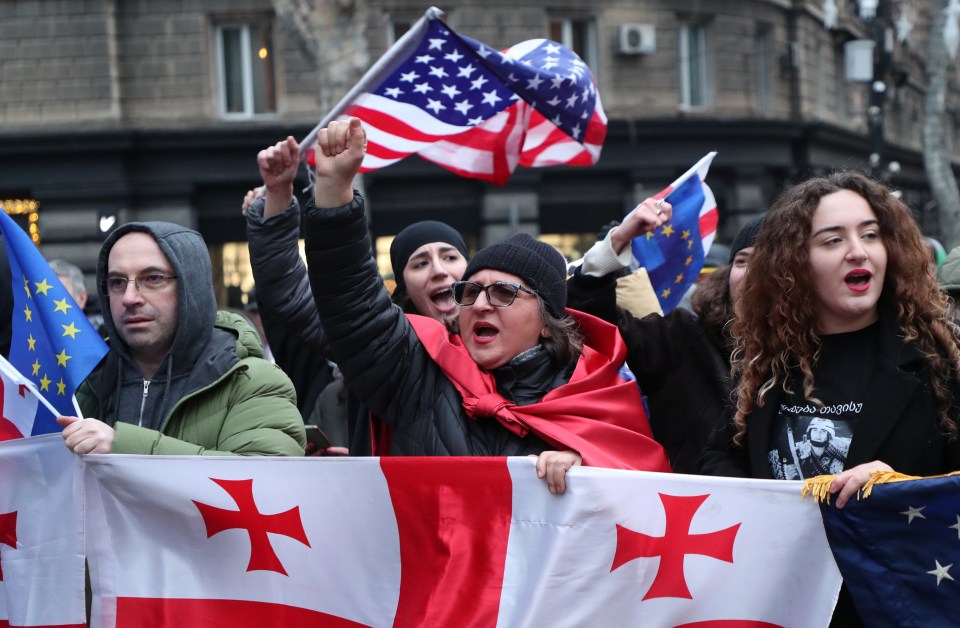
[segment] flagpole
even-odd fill
[[[24,376],[4,357],[0,354],[0,371],[2,371],[12,380],[20,382],[23,385],[55,416],[61,416],[62,413],[58,410],[48,401],[41,394],[32,383]]]
[[[84,418],[77,399],[74,394],[72,397],[72,403],[76,413],[77,417],[82,419]]]

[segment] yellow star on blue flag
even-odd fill
[[[33,382],[60,414],[76,415],[72,400],[74,392],[109,350],[24,230],[4,212],[0,210],[0,227],[10,263],[13,284],[23,281],[24,291],[13,290],[14,304],[12,325],[12,341],[9,362],[26,378]],[[54,415],[40,404],[32,435],[59,431]],[[55,392],[50,383],[57,383]]]
[[[645,268],[665,314],[678,305],[690,286],[696,281],[703,266],[705,256],[715,234],[717,218],[716,202],[711,191],[704,180],[714,153],[710,153],[654,197],[664,199],[672,205],[672,214],[669,221],[660,228],[633,239],[631,243],[633,258],[632,266]]]

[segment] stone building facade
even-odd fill
[[[803,0],[532,0],[523,2],[449,0],[445,19],[455,30],[500,49],[537,36],[557,39],[578,51],[594,70],[610,125],[602,157],[596,167],[520,170],[501,188],[458,177],[414,157],[364,177],[374,235],[389,236],[414,220],[441,219],[462,230],[471,246],[480,246],[518,228],[536,232],[574,256],[589,244],[598,229],[665,185],[711,149],[718,151],[709,179],[721,209],[720,240],[728,239],[744,221],[764,209],[785,184],[807,175],[840,167],[867,169],[870,152],[879,152],[878,170],[899,187],[929,233],[936,236],[937,224],[923,170],[921,136],[924,92],[924,4],[907,0],[918,26],[905,42],[893,36],[895,8],[885,10],[890,53],[882,77],[885,87],[882,142],[869,133],[870,82],[850,82],[845,75],[844,43],[870,35],[852,0],[838,0],[836,27],[824,28],[823,5]],[[301,139],[405,29],[424,13],[425,4],[393,0],[3,0],[0,13],[0,198],[37,200],[43,251],[49,258],[64,257],[91,271],[105,228],[127,220],[165,219],[197,227],[210,244],[220,276],[226,284],[241,283],[244,231],[238,205],[246,191],[258,183],[255,153],[289,134]],[[956,118],[947,123],[951,150]]]

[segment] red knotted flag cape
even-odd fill
[[[471,357],[459,336],[448,332],[442,324],[430,318],[413,315],[407,316],[431,358],[438,364],[463,397],[463,405],[468,415],[475,420],[496,420],[520,436],[532,432],[558,448],[577,451],[587,466],[621,469],[666,472],[671,470],[663,449],[652,437],[640,394],[636,384],[620,377],[618,371],[626,356],[626,348],[616,327],[597,318],[568,308],[567,313],[577,321],[585,335],[584,348],[569,382],[551,391],[538,403],[518,407],[498,394],[494,375],[481,369]]]

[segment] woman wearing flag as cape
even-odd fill
[[[362,198],[350,186],[364,156],[366,139],[359,119],[333,122],[318,134],[315,199],[307,206],[306,249],[311,284],[320,318],[348,388],[364,400],[375,414],[393,427],[392,453],[403,455],[515,456],[537,455],[537,476],[545,478],[552,493],[563,493],[566,471],[575,464],[669,472],[663,449],[653,441],[645,424],[633,418],[644,409],[636,386],[619,378],[617,370],[626,352],[615,327],[592,317],[566,310],[565,262],[557,250],[522,233],[480,251],[453,288],[460,310],[457,333],[432,319],[407,315],[391,304],[370,251]]]

